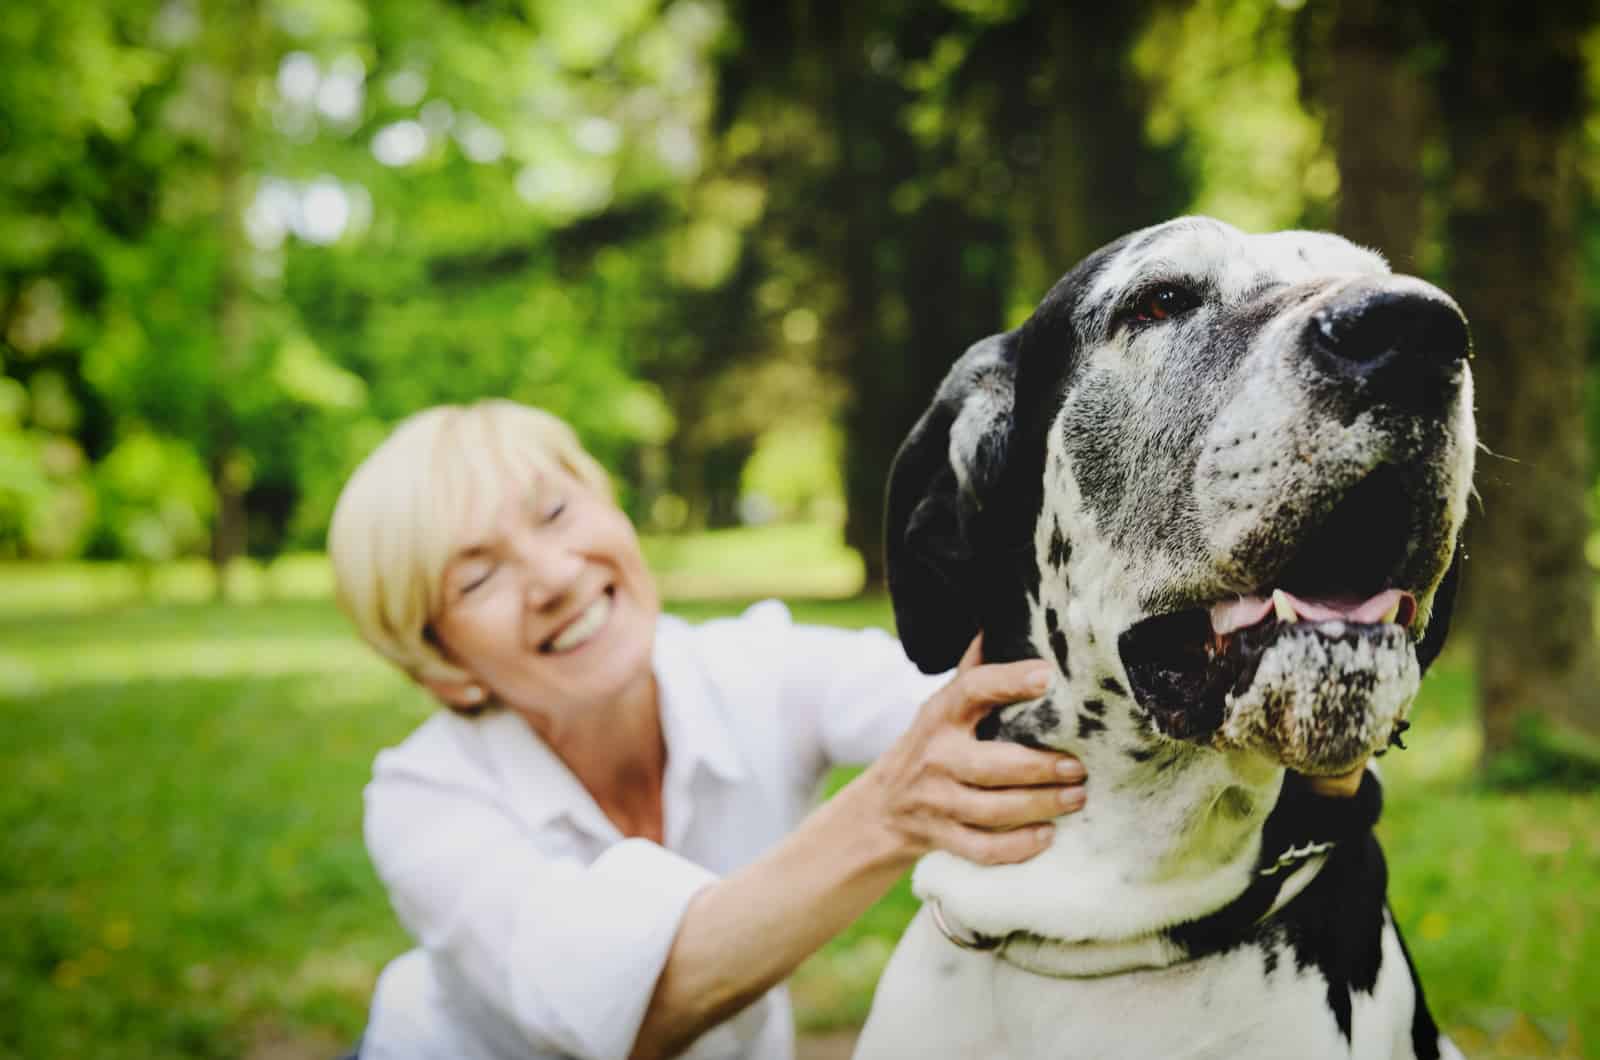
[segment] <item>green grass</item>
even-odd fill
[[[682,602],[726,598],[758,599],[770,596],[839,599],[853,597],[860,589],[865,571],[859,555],[843,543],[840,527],[813,524],[724,529],[688,535],[641,535],[641,547],[665,597]],[[65,562],[48,564],[0,561],[0,618],[84,613],[111,607],[144,604],[199,604],[214,598],[217,578],[205,560],[187,559],[150,569],[126,563]],[[326,599],[332,594],[332,574],[324,554],[287,554],[268,563],[239,559],[226,573],[229,600],[244,603]]]
[[[299,599],[279,586],[249,606],[177,602],[136,605],[137,592],[104,593],[105,572],[86,568],[65,579],[76,602],[0,608],[0,907],[0,1057],[328,1056],[358,1032],[376,973],[407,945],[368,866],[360,838],[360,793],[375,751],[401,738],[432,709],[422,696],[368,655],[325,599]],[[1477,787],[1471,770],[1477,746],[1463,659],[1449,656],[1425,686],[1408,750],[1385,758],[1390,799],[1383,830],[1391,861],[1393,903],[1424,975],[1434,1010],[1476,1056],[1600,1054],[1600,796],[1590,793],[1493,794]],[[859,1021],[893,940],[913,909],[903,884],[796,976],[802,1024],[816,1028]],[[855,626],[888,623],[887,603],[869,599],[796,603],[798,619]],[[673,608],[693,619],[728,613],[740,603],[698,602]]]

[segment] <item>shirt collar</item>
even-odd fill
[[[672,615],[659,618],[652,663],[658,684],[659,706],[670,772],[690,778],[703,767],[723,781],[739,781],[747,772],[718,704],[704,664],[697,656],[691,626]],[[476,719],[493,760],[517,798],[516,814],[536,829],[565,816],[582,829],[606,840],[620,839],[620,834],[569,768],[520,715],[503,708]]]
[[[661,615],[658,622],[653,659],[669,762],[676,756],[691,770],[703,766],[722,780],[737,781],[746,777],[746,767],[733,739],[705,664],[698,656],[691,626],[675,616]]]
[[[525,823],[537,830],[565,816],[584,831],[605,839],[620,838],[618,831],[574,774],[523,718],[512,710],[501,708],[476,720],[492,758],[513,798],[511,810]]]

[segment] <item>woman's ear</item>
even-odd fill
[[[449,708],[460,711],[475,711],[485,706],[489,698],[487,690],[480,684],[470,678],[447,679],[419,676],[416,681]]]
[[[899,634],[909,657],[927,673],[953,668],[980,627],[974,604],[981,596],[975,538],[976,520],[1003,470],[1012,434],[1015,370],[1013,332],[982,339],[967,350],[946,375],[931,405],[909,433],[891,468],[886,519],[886,568]]]

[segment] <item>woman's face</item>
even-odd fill
[[[652,647],[660,603],[629,520],[612,502],[561,470],[542,475],[531,497],[510,496],[497,512],[485,512],[468,523],[477,527],[444,570],[443,608],[431,626],[449,657],[472,676],[472,683],[453,687],[430,682],[436,693],[459,707],[481,703],[477,689],[534,720],[545,731],[588,716],[597,720],[631,693],[649,687]]]

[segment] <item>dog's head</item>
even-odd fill
[[[1380,257],[1335,236],[1301,231],[1252,236],[1210,219],[1186,218],[1129,235],[1093,254],[1060,281],[1021,327],[974,344],[954,366],[897,456],[889,490],[887,558],[898,628],[911,657],[928,672],[951,667],[980,628],[990,661],[1047,654],[1062,672],[1052,699],[1005,713],[999,735],[1071,748],[1109,727],[1106,699],[1129,696],[1134,740],[1253,748],[1305,773],[1340,773],[1389,742],[1448,628],[1475,450],[1467,324],[1451,298],[1419,279],[1393,275]]]

